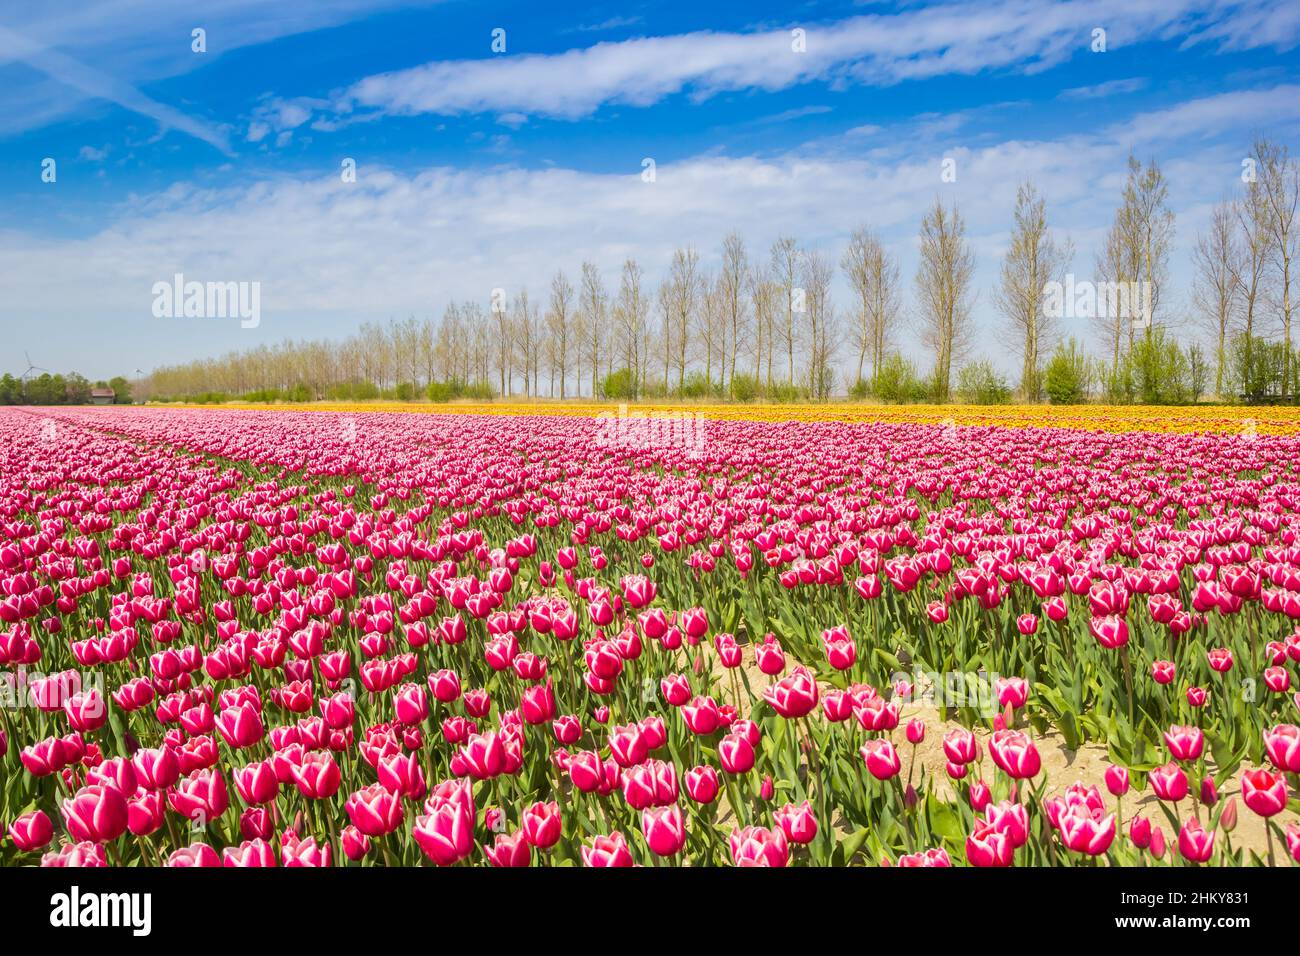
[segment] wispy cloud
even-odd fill
[[[1146,77],[1134,77],[1108,81],[1093,85],[1072,88],[1062,91],[1060,98],[1064,99],[1079,100],[1096,99],[1129,94],[1145,89],[1150,83]]]
[[[1004,139],[976,147],[918,149],[910,137],[889,129],[877,149],[819,155],[803,148],[769,158],[705,156],[660,165],[655,183],[642,182],[639,166],[617,174],[564,169],[527,169],[507,164],[488,169],[431,168],[409,174],[368,165],[351,185],[334,176],[277,177],[215,190],[185,185],[136,199],[104,230],[78,240],[0,233],[0,270],[8,279],[0,317],[12,329],[50,328],[74,309],[114,318],[114,335],[157,356],[180,358],[256,342],[235,329],[163,323],[148,317],[151,283],[180,271],[201,278],[261,281],[265,316],[257,334],[272,339],[350,331],[360,319],[434,311],[450,299],[485,299],[493,287],[542,289],[555,269],[590,259],[613,277],[625,256],[635,255],[655,281],[678,244],[694,243],[708,260],[726,229],[737,228],[759,252],[779,233],[794,231],[802,243],[838,254],[846,235],[865,220],[878,229],[911,272],[919,212],[939,194],[958,200],[970,225],[981,288],[994,282],[1019,181],[1033,179],[1047,196],[1053,227],[1074,236],[1084,270],[1118,200],[1125,158],[1134,143],[1171,127],[1185,138],[1159,153],[1169,175],[1180,244],[1193,243],[1204,196],[1219,196],[1237,181],[1236,156],[1262,124],[1287,137],[1300,127],[1300,88],[1287,87],[1206,97],[1097,130],[1086,130],[1049,141]],[[939,161],[946,156],[957,159],[957,183],[942,184]],[[50,275],[67,276],[55,302],[49,294]],[[997,318],[982,304],[976,320],[990,330]]]
[[[230,132],[221,125],[192,115],[140,92],[155,82],[207,66],[228,53],[292,35],[335,26],[376,12],[401,7],[434,5],[442,0],[314,0],[310,3],[280,4],[270,16],[262,0],[206,0],[200,7],[168,0],[62,0],[57,4],[7,4],[0,7],[0,67],[21,63],[37,71],[33,74],[19,68],[5,72],[6,94],[0,105],[0,137],[39,128],[83,114],[101,102],[113,103],[228,152]],[[196,55],[190,48],[190,30],[201,25],[208,31],[208,52]]]
[[[1225,5],[1219,0],[1078,0],[1068,3],[1047,3],[1042,0],[994,0],[986,3],[965,2],[861,16],[826,24],[810,23],[754,32],[700,32],[599,43],[554,54],[512,54],[482,59],[438,61],[408,69],[369,76],[347,88],[340,98],[348,107],[395,115],[511,112],[573,120],[587,116],[606,105],[648,106],[679,93],[700,100],[725,91],[783,89],[814,81],[884,85],[942,75],[972,75],[991,70],[1041,71],[1075,56],[1103,55],[1090,52],[1095,28],[1104,28],[1108,51],[1144,40],[1176,38],[1195,26],[1201,29],[1200,41],[1237,49],[1247,46],[1289,47],[1300,35],[1300,18],[1284,10],[1290,0]],[[1257,22],[1262,12],[1277,11],[1267,30],[1251,31],[1240,24]],[[805,31],[802,46],[791,35],[796,29]]]
[[[820,115],[832,112],[832,107],[824,105],[809,105],[807,106],[794,108],[759,118],[756,122],[761,124],[780,123],[815,115]]]
[[[560,31],[564,33],[584,33],[605,32],[620,29],[624,29],[641,24],[645,18],[639,15],[632,16],[614,16],[599,22],[579,25]]]
[[[165,130],[174,129],[207,143],[227,155],[231,153],[227,131],[218,125],[189,115],[146,96],[129,83],[90,67],[57,50],[0,26],[0,58],[24,63],[64,85],[92,98],[108,101],[154,120]]]

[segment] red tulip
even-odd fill
[[[531,849],[530,842],[522,832],[512,835],[501,833],[496,835],[494,847],[484,849],[484,853],[491,865],[495,867],[511,868],[528,867],[531,862]]]
[[[102,785],[89,785],[76,792],[73,796],[62,801],[61,811],[69,833],[74,840],[96,843],[110,842],[126,831],[128,823],[128,809],[125,797],[114,787]]]
[[[887,780],[897,776],[901,768],[901,761],[892,743],[886,739],[877,738],[869,740],[859,749],[869,772],[878,780]]]
[[[815,838],[818,830],[817,821],[809,801],[805,800],[801,805],[788,804],[774,812],[773,817],[790,843],[801,844],[809,844]]]
[[[1206,863],[1213,854],[1214,844],[1214,830],[1206,831],[1196,819],[1189,819],[1182,826],[1179,832],[1178,843],[1180,853],[1187,860],[1198,863]]]
[[[1130,780],[1128,770],[1117,765],[1108,765],[1104,773],[1104,777],[1107,788],[1112,795],[1120,797],[1126,794],[1130,788]]]
[[[452,790],[450,797],[433,796],[426,805],[427,814],[416,819],[412,833],[421,850],[437,865],[449,866],[469,855],[473,847],[472,837],[474,822],[472,799],[467,796],[467,787]]]
[[[1286,779],[1282,773],[1274,773],[1261,769],[1242,773],[1242,798],[1248,808],[1260,816],[1267,817],[1273,816],[1286,808],[1288,795]]]
[[[352,793],[345,802],[345,809],[351,823],[359,833],[367,837],[381,837],[393,832],[404,822],[404,810],[400,794],[388,790],[381,784],[374,784]]]
[[[789,851],[786,837],[781,829],[772,830],[757,826],[750,826],[742,829],[733,830],[729,839],[731,854],[735,865],[739,867],[785,867],[788,861]]]
[[[222,852],[222,866],[234,868],[264,868],[278,866],[274,850],[270,844],[260,838],[242,841],[238,847],[225,847]]]
[[[523,836],[531,846],[541,849],[549,849],[559,842],[562,834],[562,820],[557,802],[542,803],[538,801],[523,811],[521,820]]]
[[[323,800],[333,797],[338,790],[342,781],[340,768],[332,755],[324,751],[313,751],[304,755],[301,763],[292,768],[293,779],[300,793],[309,799]]]
[[[1192,726],[1184,726],[1174,725],[1164,733],[1164,738],[1172,756],[1177,760],[1186,762],[1196,760],[1202,753],[1204,741],[1204,735],[1199,728]]]
[[[1005,834],[997,831],[989,823],[978,824],[972,834],[967,837],[965,847],[968,862],[974,867],[1006,867],[1012,865],[1015,848]]]
[[[1291,773],[1300,773],[1300,727],[1292,724],[1279,724],[1270,730],[1266,730],[1263,735],[1265,751],[1274,767],[1279,770]]]
[[[818,699],[818,691],[815,679],[810,671],[801,665],[795,667],[790,674],[765,688],[763,696],[767,703],[781,716],[788,719],[796,719],[807,715],[816,707]]]
[[[650,850],[659,856],[672,856],[679,852],[685,844],[686,835],[680,807],[675,805],[647,808],[641,812],[642,831]]]
[[[584,867],[633,867],[634,862],[623,835],[616,831],[608,836],[597,836],[593,838],[591,847],[583,845],[580,851]]]
[[[8,826],[8,832],[16,847],[25,852],[40,850],[48,845],[53,836],[53,825],[49,817],[42,810],[36,809],[20,815]]]
[[[1173,761],[1167,764],[1156,768],[1149,772],[1148,778],[1154,793],[1159,799],[1175,803],[1186,797],[1189,789],[1189,781],[1184,771]]]
[[[1031,739],[1024,733],[1012,730],[999,730],[993,734],[989,742],[989,752],[996,766],[1015,779],[1028,779],[1036,776],[1041,767],[1041,759]]]

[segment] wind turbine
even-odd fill
[[[24,384],[28,381],[33,371],[45,372],[48,373],[48,370],[42,367],[35,366],[31,361],[29,353],[25,351],[24,354],[27,361],[27,367],[22,376],[22,380]]]

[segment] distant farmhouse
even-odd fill
[[[90,394],[92,404],[99,405],[110,405],[114,403],[116,394],[114,389],[107,387],[93,387]]]

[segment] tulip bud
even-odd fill
[[[1221,813],[1219,820],[1220,827],[1226,832],[1231,832],[1235,829],[1238,817],[1236,796],[1228,798]]]
[[[1131,785],[1128,769],[1114,765],[1109,765],[1104,774],[1107,790],[1116,797],[1121,797],[1129,791]]]
[[[1152,826],[1149,819],[1140,815],[1134,817],[1130,822],[1129,837],[1134,846],[1140,850],[1144,850],[1151,846],[1153,835]]]
[[[1152,829],[1149,846],[1152,854],[1156,859],[1163,859],[1166,849],[1166,840],[1162,828],[1157,826]]]
[[[914,745],[918,745],[925,739],[926,727],[924,722],[918,718],[913,718],[906,724],[906,733],[908,741]]]

